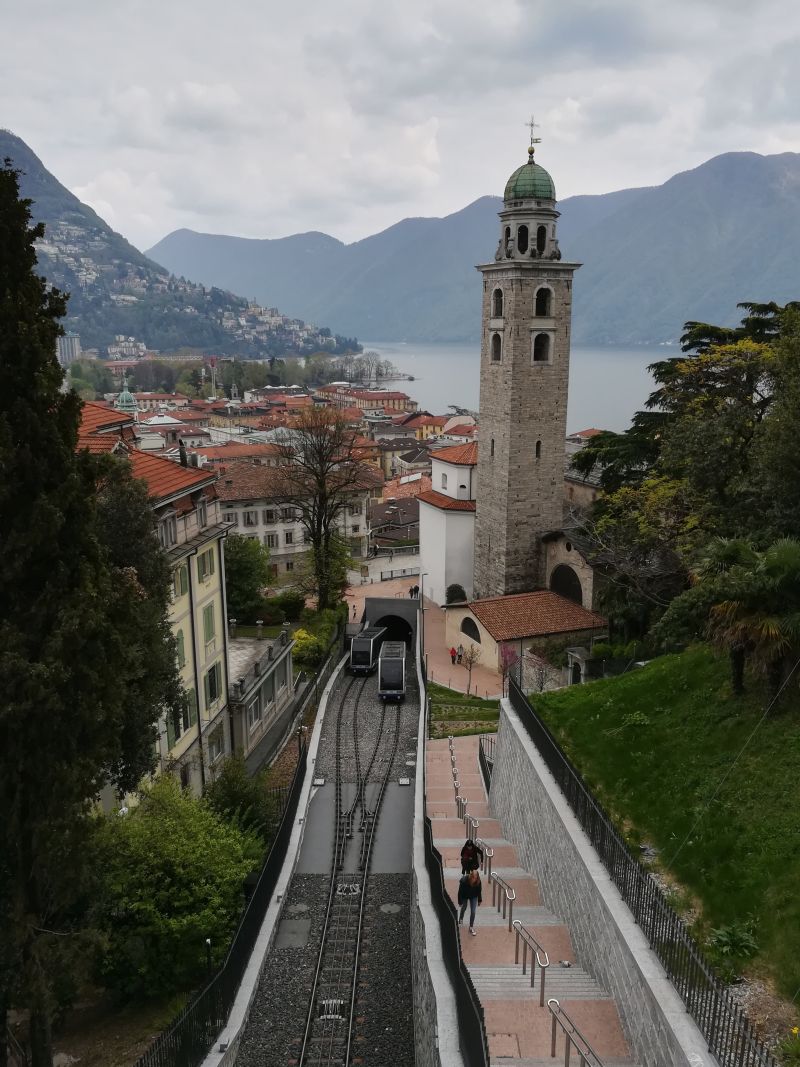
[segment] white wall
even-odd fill
[[[424,594],[437,603],[444,604],[447,586],[453,583],[461,584],[464,588],[468,598],[472,598],[474,535],[474,512],[444,511],[420,500],[420,545],[421,571],[425,573]]]

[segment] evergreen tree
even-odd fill
[[[165,618],[167,595],[164,570],[146,566],[146,551],[134,559],[115,557],[97,490],[102,471],[89,452],[76,453],[81,403],[77,394],[61,393],[62,373],[54,354],[67,300],[36,274],[35,240],[43,235],[43,227],[30,225],[30,201],[20,199],[18,176],[8,161],[0,169],[0,538],[4,561],[0,573],[0,646],[3,650],[3,683],[0,699],[0,1026],[11,1003],[29,1010],[32,1067],[51,1067],[51,1022],[63,976],[75,972],[86,955],[83,928],[89,874],[85,845],[90,805],[107,783],[130,789],[150,766],[154,728],[161,702],[175,700],[178,689],[164,661],[175,653],[153,621]],[[150,653],[160,656],[151,682]]]

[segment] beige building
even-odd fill
[[[273,744],[284,736],[290,724],[295,695],[292,656],[293,645],[287,624],[275,640],[262,640],[229,636],[228,645],[230,680],[229,697],[234,751],[248,762],[258,762],[259,749],[271,750]]]

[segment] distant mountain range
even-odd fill
[[[253,308],[247,300],[211,283],[204,284],[177,277],[136,249],[60,183],[19,136],[0,129],[0,160],[9,158],[21,173],[21,193],[33,201],[31,211],[35,220],[45,222],[45,237],[37,243],[38,266],[49,282],[70,294],[66,328],[80,334],[83,348],[97,348],[103,356],[118,335],[135,338],[151,349],[168,352],[186,348],[212,353],[251,356],[279,355],[286,351],[311,352],[322,349],[335,352],[347,347],[346,339],[332,337],[329,330],[306,326],[303,321],[291,320],[274,308]]]
[[[636,344],[676,340],[688,318],[731,325],[739,319],[736,302],[753,299],[785,301],[800,298],[800,154],[765,155],[729,152],[655,187],[568,198],[560,202],[559,243],[566,259],[584,263],[575,279],[573,340],[583,344]],[[186,274],[278,305],[288,313],[327,323],[340,332],[373,339],[419,341],[463,341],[476,339],[480,326],[480,279],[473,265],[492,259],[499,233],[500,198],[486,196],[446,218],[409,218],[378,234],[348,245],[320,232],[263,240],[203,234],[184,229],[172,232],[147,253],[177,274]]]

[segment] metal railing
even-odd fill
[[[549,955],[532,934],[525,928],[520,920],[514,920],[512,926],[516,932],[515,945],[515,964],[519,964],[519,950],[521,942],[523,948],[522,971],[524,976],[526,972],[528,949],[531,949],[531,967],[530,971],[531,977],[530,985],[533,989],[535,984],[536,965],[540,970],[540,996],[539,1000],[540,1006],[544,1006],[545,1000],[545,983],[546,971],[550,964]]]
[[[10,1027],[6,1026],[7,1054],[9,1067],[28,1067],[29,1061],[27,1053],[24,1047],[16,1037]]]
[[[481,869],[491,883],[492,878],[492,863],[494,854],[494,850],[481,838],[474,838],[475,843],[482,851],[483,855],[483,859],[481,863]]]
[[[510,933],[512,928],[513,912],[513,905],[516,898],[515,890],[500,876],[495,873],[491,875],[492,895],[492,905],[496,908],[498,912],[502,911],[503,918],[505,919],[508,912],[508,929]]]
[[[569,1067],[573,1048],[578,1054],[580,1067],[603,1067],[602,1062],[578,1029],[567,1013],[561,1007],[558,1000],[551,997],[546,1004],[552,1016],[551,1045],[551,1057],[555,1059],[557,1042],[558,1030],[561,1030],[565,1038],[565,1048],[564,1059],[565,1067]]]
[[[479,826],[479,821],[475,818],[467,813],[465,813],[464,818],[465,834],[466,838],[475,840]]]
[[[512,674],[509,678],[509,698],[521,721],[636,921],[707,1042],[709,1049],[724,1067],[778,1067],[777,1060],[759,1037],[755,1027],[735,1000],[679,917],[666,900],[658,885],[630,851],[620,833],[538,715]]]
[[[220,968],[208,983],[186,1006],[167,1029],[160,1034],[146,1052],[136,1062],[135,1067],[197,1067],[208,1054],[229,1016],[241,980],[248,963],[279,876],[292,831],[307,764],[307,746],[302,736],[299,741],[300,755],[291,786],[286,795],[286,804],[276,836],[264,863],[253,893],[243,913],[227,954]]]
[[[486,793],[489,795],[494,761],[495,737],[487,735],[481,735],[479,739],[479,764]]]

